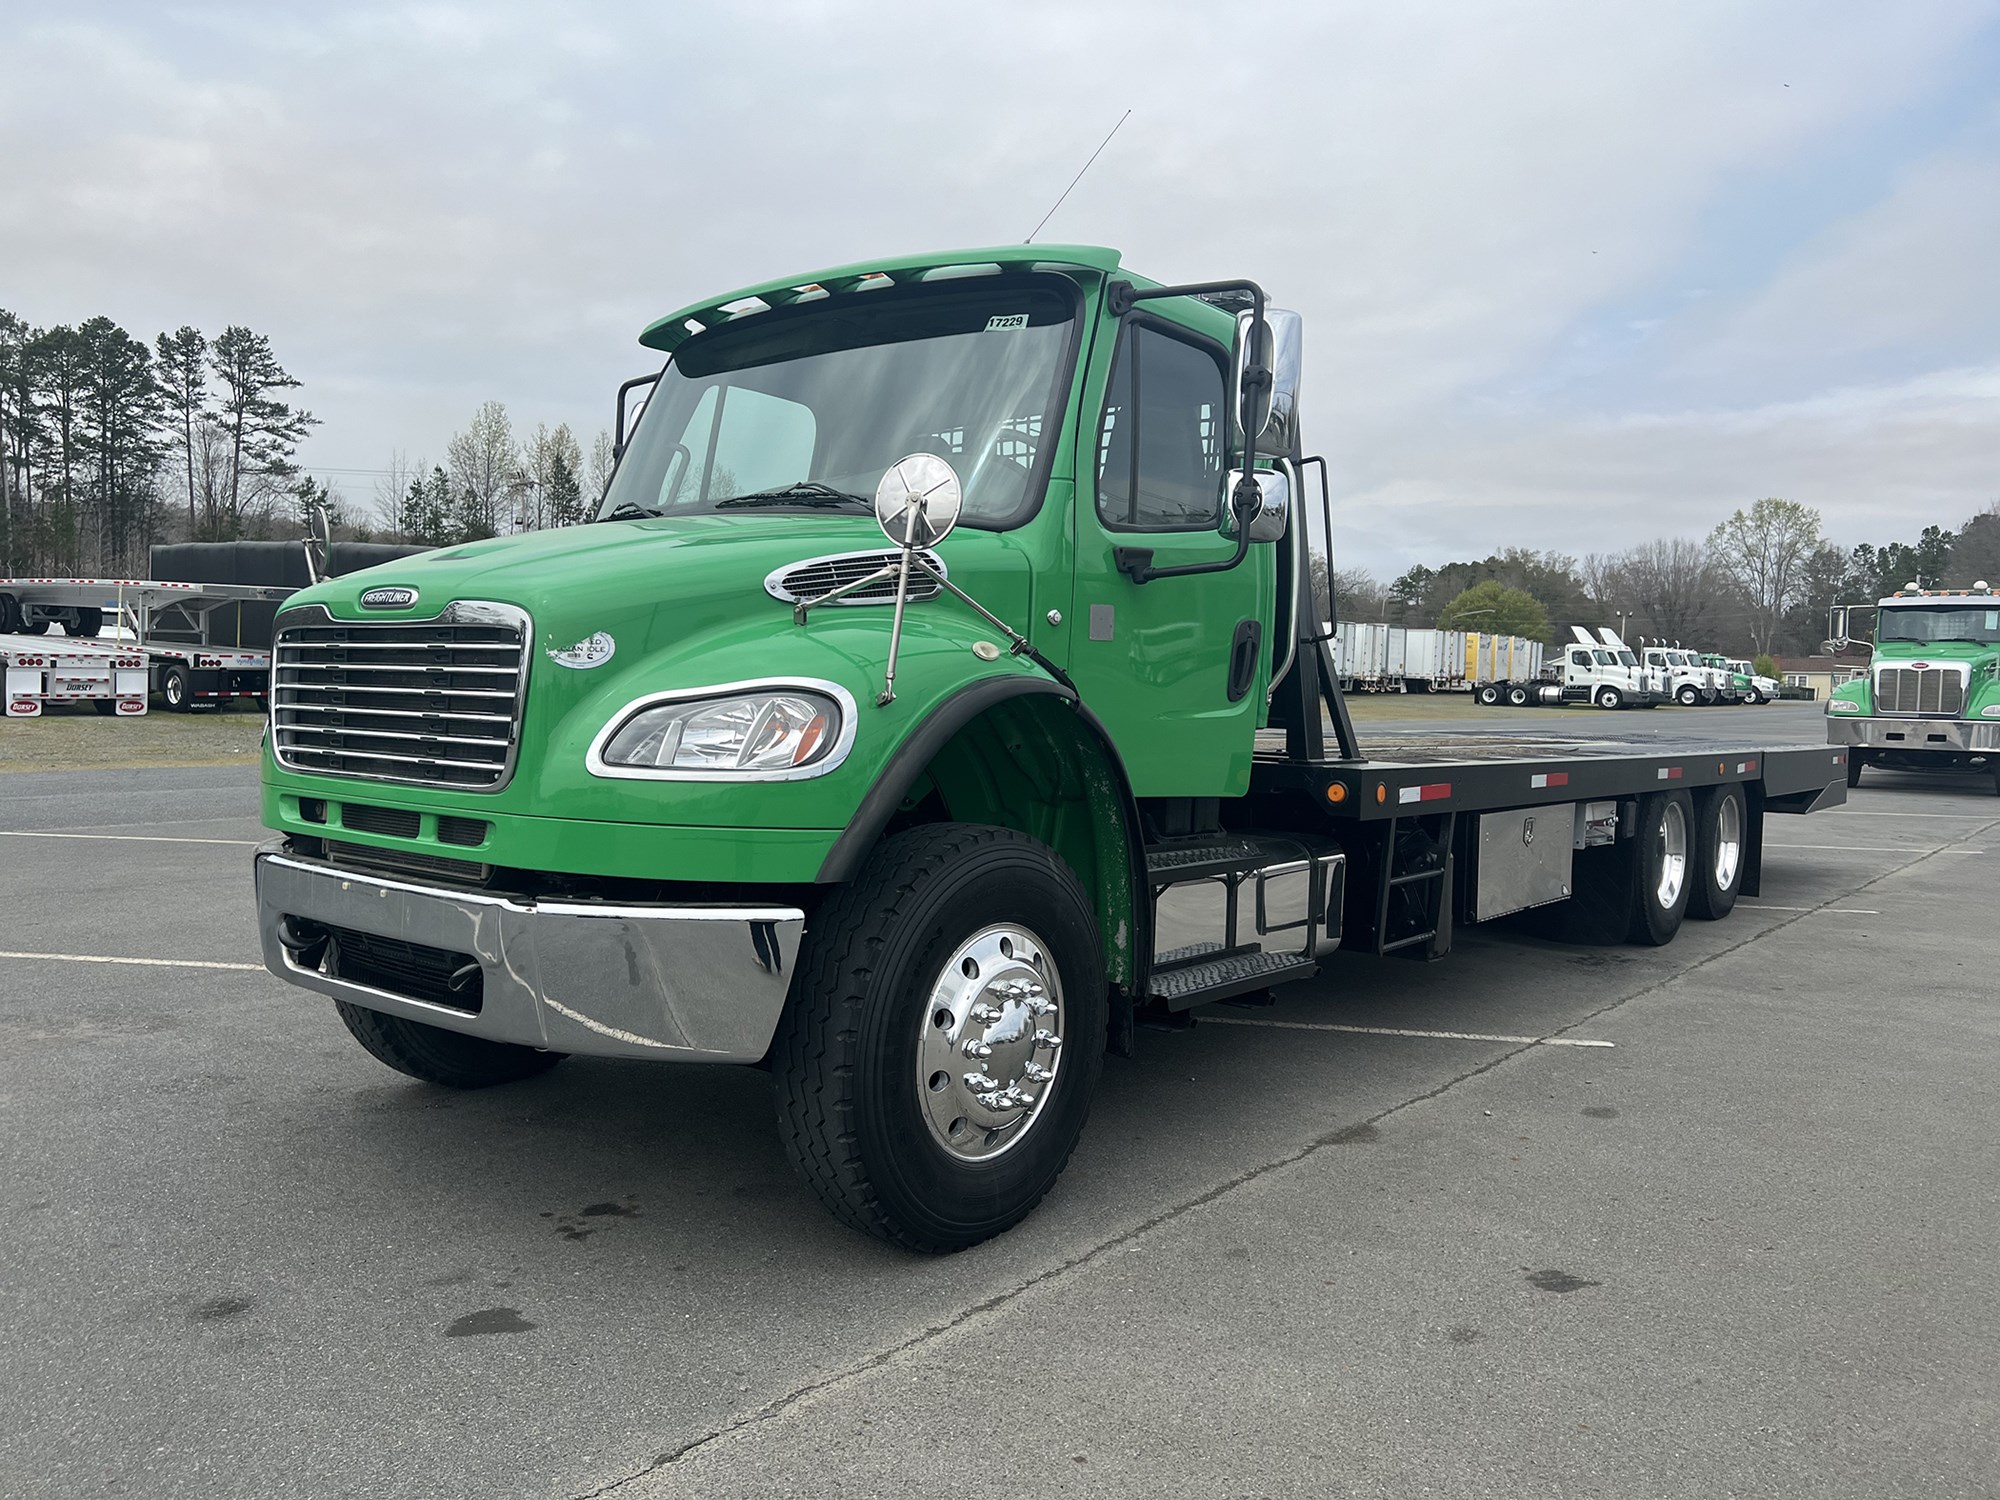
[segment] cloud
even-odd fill
[[[1981,382],[1997,306],[1980,253],[1995,240],[1995,131],[1938,103],[1992,94],[1995,7],[1832,5],[1693,3],[1648,10],[1580,4],[1015,4],[1000,25],[989,7],[797,3],[577,10],[551,5],[73,9],[64,22],[0,21],[11,84],[0,100],[0,200],[10,205],[0,302],[43,324],[107,312],[135,331],[242,321],[268,333],[323,423],[304,456],[329,468],[379,468],[394,450],[434,455],[482,399],[503,399],[519,420],[602,426],[615,382],[645,366],[635,332],[671,306],[763,278],[913,249],[1011,240],[1026,234],[1124,108],[1133,116],[1043,235],[1121,245],[1137,268],[1169,280],[1249,273],[1308,318],[1308,439],[1332,456],[1348,528],[1345,557],[1383,570],[1516,544],[1590,550],[1695,530],[1764,492],[1820,504],[1832,522],[1884,536],[1913,516],[1949,521],[1992,498],[1979,428],[1996,414]]]

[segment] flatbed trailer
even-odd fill
[[[0,635],[0,684],[4,684],[4,718],[40,717],[46,704],[88,702],[102,715],[128,717],[142,715],[147,711],[147,659],[134,644],[115,641]]]
[[[225,608],[245,602],[281,602],[297,590],[292,587],[151,580],[63,578],[0,579],[0,631],[11,626],[17,639],[61,640],[49,632],[56,626],[71,640],[63,648],[96,639],[107,623],[121,633],[113,640],[123,651],[143,655],[148,689],[159,694],[170,711],[186,711],[205,704],[218,705],[237,696],[263,702],[269,691],[271,652],[218,640],[212,617]]]

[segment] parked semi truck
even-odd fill
[[[1106,1050],[1131,1051],[1135,1025],[1310,977],[1335,948],[1436,960],[1461,926],[1540,906],[1582,941],[1666,943],[1687,915],[1716,918],[1759,885],[1765,814],[1809,811],[1845,798],[1845,754],[1820,746],[1610,753],[1541,744],[1364,756],[1334,674],[1326,465],[1302,446],[1299,321],[1246,280],[1163,287],[1129,273],[1108,248],[1016,246],[886,261],[770,282],[680,308],[640,337],[666,364],[620,393],[616,470],[594,524],[460,545],[315,585],[279,613],[262,815],[276,836],[254,855],[264,961],[280,979],[332,998],[354,1039],[393,1069],[459,1088],[529,1078],[573,1054],[766,1066],[790,1159],[846,1223],[918,1251],[949,1251],[1009,1228],[1050,1189],[1082,1131]],[[625,396],[650,391],[628,442]]]
[[[1829,743],[1848,749],[1848,785],[1858,785],[1864,765],[1904,770],[1990,773],[2000,794],[2000,597],[1982,580],[1965,589],[1926,589],[1912,584],[1875,604],[1873,656],[1867,675],[1834,688],[1826,706]],[[1864,606],[1836,606],[1829,616],[1830,635],[1837,651],[1851,645],[1852,616]]]
[[[1647,666],[1658,675],[1669,697],[1683,706],[1706,706],[1718,702],[1721,695],[1716,673],[1698,663],[1693,652],[1661,642],[1646,644],[1642,641],[1642,656]]]
[[[1651,708],[1666,700],[1661,678],[1640,664],[1636,654],[1612,631],[1605,629],[1595,636],[1582,625],[1572,626],[1573,643],[1557,652],[1536,677],[1483,680],[1474,686],[1474,701],[1487,705],[1562,707],[1566,705],[1587,705],[1606,709]]]

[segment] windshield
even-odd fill
[[[2000,642],[2000,609],[1983,606],[1961,607],[1885,607],[1880,612],[1877,634],[1877,643],[1897,641],[1917,643],[1951,641],[1982,643]]]
[[[1619,661],[1627,666],[1637,665],[1637,658],[1630,650],[1619,650],[1617,654]]]
[[[1038,504],[1047,445],[1059,423],[1073,316],[1072,295],[1044,279],[995,279],[973,286],[960,283],[841,295],[764,313],[697,335],[681,346],[657,385],[600,508],[598,519],[768,509],[868,513],[881,475],[898,459],[919,450],[943,456],[954,466],[964,487],[963,523],[988,528],[1017,524]]]

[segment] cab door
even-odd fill
[[[1228,398],[1231,350],[1227,344],[1149,310],[1103,324],[1097,346],[1112,350],[1085,389],[1075,485],[1076,571],[1069,669],[1085,704],[1113,735],[1136,796],[1230,797],[1247,791],[1255,733],[1263,722],[1271,659],[1276,547],[1254,543],[1241,565],[1230,570],[1136,582],[1118,566],[1119,549],[1150,549],[1154,567],[1225,560],[1234,552],[1234,537],[1222,533],[1225,479],[1233,454]]]

